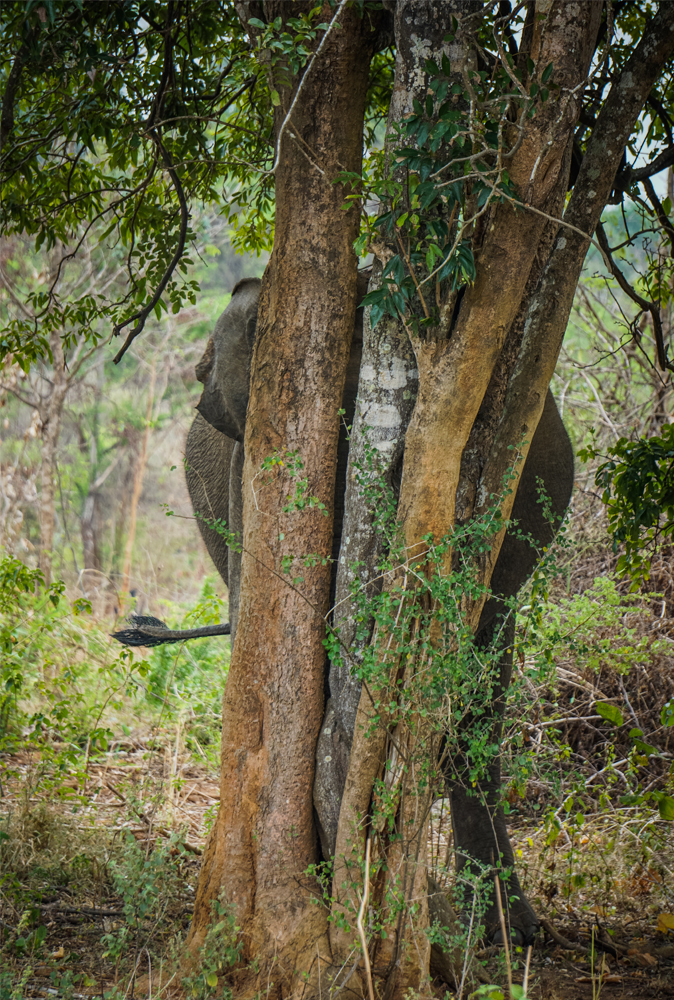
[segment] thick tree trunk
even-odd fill
[[[532,293],[539,275],[531,275],[537,259],[540,272],[554,235],[542,215],[515,210],[506,204],[491,210],[483,243],[476,250],[477,276],[474,285],[466,289],[455,327],[430,331],[413,339],[419,378],[418,397],[406,437],[399,515],[409,556],[422,566],[424,550],[421,539],[430,533],[437,541],[448,535],[454,526],[457,493],[461,484],[462,517],[472,516],[476,490],[461,482],[485,467],[495,428],[474,442],[472,467],[462,469],[462,459],[498,362],[502,359],[498,387],[506,386],[517,356],[517,348],[503,358],[503,348],[527,292]],[[552,62],[564,97],[552,107],[538,109],[512,162],[510,174],[523,200],[542,212],[553,213],[561,209],[568,176],[568,150],[601,14],[600,5],[552,4],[544,28],[535,32],[536,59],[540,67]],[[333,894],[339,899],[354,894],[358,884],[353,865],[362,854],[367,828],[361,819],[371,811],[372,786],[384,766],[390,729],[397,725],[394,744],[410,763],[416,742],[428,749],[433,739],[417,717],[415,734],[377,706],[390,703],[392,687],[388,692],[362,689],[349,770],[340,813]],[[425,815],[430,804],[428,787],[420,793],[408,776],[402,779],[401,806],[396,829],[400,839],[388,849],[389,884],[396,877],[409,884],[408,895],[422,904],[406,928],[399,923],[385,941],[376,945],[375,958],[392,970],[386,992],[400,993],[423,982]],[[470,12],[467,4],[397,3],[396,8],[396,95],[425,89],[425,61],[441,48],[450,24],[437,22],[453,13],[460,19]],[[445,47],[453,65],[471,54],[457,43]],[[391,118],[409,113],[403,101],[393,96]],[[466,609],[468,624],[476,627],[483,604]],[[349,935],[335,928],[343,952],[351,943]],[[403,669],[389,649],[392,675]],[[451,552],[439,569],[445,573],[450,567]],[[405,666],[403,677],[412,676],[414,665]],[[392,584],[401,586],[402,574]],[[382,652],[389,647],[380,639]]]
[[[220,811],[204,857],[190,939],[192,948],[200,944],[211,918],[211,902],[221,893],[235,907],[246,959],[255,958],[266,991],[270,976],[279,992],[291,991],[301,972],[325,975],[331,962],[325,911],[313,903],[314,892],[304,873],[318,858],[312,804],[315,750],[324,707],[324,616],[329,608],[330,564],[303,567],[296,557],[312,553],[331,554],[333,519],[317,509],[286,513],[281,510],[296,487],[282,464],[260,473],[265,458],[298,452],[310,491],[332,512],[341,401],[356,309],[356,259],[351,248],[359,226],[357,211],[343,212],[345,189],[334,181],[340,170],[360,170],[364,106],[373,40],[372,19],[345,5],[314,63],[307,69],[290,119],[285,121],[294,95],[279,86],[282,98],[278,121],[284,122],[276,181],[275,247],[263,281],[244,446],[244,543],[239,621],[224,698]],[[264,4],[265,19],[295,15],[309,5],[272,2]],[[291,573],[283,576],[287,558],[296,558]],[[327,22],[335,13],[326,3],[323,17]]]
[[[58,441],[60,434],[63,410],[69,384],[65,369],[65,359],[60,334],[54,331],[50,336],[50,345],[53,361],[53,374],[48,398],[41,408],[42,428],[40,514],[40,541],[39,566],[43,573],[46,586],[51,582],[55,525],[55,479]]]
[[[315,565],[291,570],[304,578],[292,587],[281,579],[292,556],[331,551],[330,521],[315,510],[302,516],[282,510],[295,486],[286,471],[288,452],[301,454],[310,492],[330,507],[337,452],[337,420],[354,311],[355,269],[349,251],[357,221],[341,211],[342,192],[330,182],[338,168],[357,169],[368,46],[354,10],[339,6],[340,31],[333,32],[286,120],[292,96],[283,91],[279,120],[284,122],[278,171],[276,243],[262,290],[245,441],[244,490],[244,543],[240,619],[224,701],[220,814],[205,853],[190,941],[195,949],[206,935],[213,900],[221,893],[235,907],[246,956],[285,993],[298,982],[297,972],[332,975],[347,958],[346,974],[355,969],[361,941],[338,926],[370,888],[378,905],[389,895],[419,908],[412,918],[410,905],[388,920],[386,939],[370,942],[375,976],[385,981],[385,1000],[423,986],[428,968],[425,838],[432,788],[417,785],[410,761],[433,755],[433,733],[420,717],[401,718],[395,701],[424,663],[403,662],[385,634],[376,638],[382,661],[398,685],[382,682],[387,704],[377,708],[378,691],[361,692],[350,756],[348,742],[358,685],[334,672],[333,699],[318,748],[319,763],[332,764],[332,748],[338,747],[340,767],[319,768],[315,795],[328,852],[335,842],[334,913],[329,936],[324,912],[310,905],[310,889],[301,875],[318,856],[311,812],[311,789],[323,701],[322,617],[328,608],[329,569]],[[411,558],[395,575],[405,601],[417,601],[415,588],[405,592],[406,575],[450,570],[451,552],[431,567],[422,537],[447,538],[456,524],[482,514],[500,492],[513,448],[534,437],[582,262],[632,126],[657,71],[672,50],[673,5],[663,4],[601,114],[564,219],[575,228],[558,234],[555,222],[566,194],[570,144],[602,11],[601,4],[557,2],[532,5],[522,43],[540,71],[552,63],[558,99],[537,105],[508,168],[523,205],[493,206],[474,248],[478,275],[463,297],[456,319],[412,339],[416,369],[404,333],[387,321],[375,338],[367,328],[354,446],[360,433],[373,435],[386,477],[393,477],[418,376],[418,396],[406,436],[399,518]],[[444,47],[453,65],[467,57],[460,44],[444,45],[450,15],[469,12],[470,4],[395,3],[398,54],[391,122],[405,117],[409,92],[425,92],[427,58]],[[376,551],[369,518],[352,514],[358,492],[350,475],[340,595],[348,590],[348,564],[355,553],[365,553],[364,582],[372,581]],[[393,831],[369,828],[376,779],[383,775],[397,805]],[[386,860],[383,870],[362,873],[367,837]],[[484,604],[483,598],[464,601],[465,621],[475,630]],[[477,568],[481,583],[488,584],[501,539]],[[266,18],[287,14],[285,5],[269,1],[263,8]],[[336,834],[333,821],[348,764]],[[431,629],[427,647],[435,650],[442,637]],[[515,491],[501,505],[507,518]],[[261,474],[262,462],[276,454],[276,460]]]
[[[430,532],[437,540],[447,535],[453,526],[462,455],[510,329],[518,311],[547,221],[541,215],[501,204],[495,210],[477,260],[477,279],[466,291],[451,339],[430,336],[414,342],[419,368],[419,396],[407,436],[400,508],[408,546]],[[540,66],[554,64],[555,82],[562,88],[560,100],[540,109],[527,128],[522,146],[513,158],[510,175],[522,200],[535,209],[544,210],[553,192],[566,189],[566,178],[562,174],[567,148],[580,107],[582,84],[588,69],[601,14],[600,5],[557,3],[550,5],[537,56]]]

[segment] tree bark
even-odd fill
[[[454,523],[455,505],[463,452],[509,331],[519,308],[547,220],[539,215],[503,204],[496,208],[478,257],[475,283],[467,288],[451,338],[415,338],[414,346],[419,367],[419,396],[407,436],[400,507],[407,545],[413,545],[430,531],[436,540],[448,534]],[[522,146],[513,158],[510,176],[524,202],[543,211],[548,199],[556,189],[565,190],[566,178],[561,175],[568,143],[580,109],[583,82],[587,73],[601,14],[600,5],[564,3],[551,4],[537,54],[540,65],[555,64],[555,82],[562,88],[560,101],[539,109],[527,128]]]
[[[502,204],[490,213],[482,246],[475,247],[477,263],[476,283],[466,289],[454,329],[438,329],[412,339],[418,367],[418,397],[406,435],[402,485],[398,514],[410,558],[423,565],[425,547],[420,540],[430,533],[437,541],[450,534],[455,522],[455,506],[462,477],[462,459],[480,409],[527,289],[532,292],[536,282],[529,280],[547,225],[544,217]],[[579,112],[583,81],[587,73],[601,14],[599,5],[553,4],[543,29],[538,28],[532,41],[540,67],[554,62],[556,80],[565,96],[552,107],[538,107],[509,172],[523,200],[543,211],[561,207],[568,176],[570,138]],[[349,895],[358,890],[353,864],[362,856],[373,785],[385,762],[389,730],[397,724],[395,745],[412,753],[415,740],[428,748],[433,740],[418,718],[413,721],[420,726],[415,735],[378,705],[390,703],[393,686],[386,692],[362,690],[338,828],[333,896],[344,899],[344,870],[351,872]],[[411,898],[421,901],[414,925],[398,926],[383,944],[377,943],[375,953],[392,970],[385,991],[396,996],[409,987],[420,988],[424,975],[425,826],[421,818],[430,806],[427,790],[420,794],[411,780],[403,778],[400,802],[407,802],[407,813],[415,818],[413,838],[408,837],[406,811],[401,807],[397,829],[402,838],[386,855],[391,878],[406,869]],[[409,106],[395,96],[425,89],[425,60],[442,48],[449,21],[438,24],[438,11],[461,18],[471,12],[468,5],[397,4],[396,9],[397,66],[391,117],[409,114]],[[476,468],[483,469],[494,435],[482,440]],[[445,46],[451,62],[471,57],[466,48]],[[383,640],[380,649],[388,651],[392,677],[402,667]],[[498,382],[506,384],[518,353],[515,349]],[[334,927],[332,937],[339,937],[342,952],[348,948],[351,936]],[[476,627],[483,604],[468,609],[468,623]],[[446,573],[450,567],[451,552],[439,569]],[[464,498],[462,515],[471,515]],[[393,586],[401,584],[402,571]],[[407,665],[404,676],[415,668]]]
[[[342,706],[332,704],[317,748],[323,704],[322,616],[327,612],[329,569],[319,565],[305,566],[295,587],[282,580],[286,558],[331,551],[330,521],[315,510],[300,517],[283,509],[295,486],[285,471],[289,452],[301,454],[310,492],[330,508],[337,452],[337,422],[355,303],[355,263],[349,254],[357,220],[341,210],[342,192],[331,181],[338,169],[357,170],[369,48],[365,30],[352,9],[339,8],[340,32],[333,32],[288,117],[292,96],[282,86],[277,125],[283,124],[277,177],[277,221],[274,251],[263,282],[245,440],[243,568],[239,625],[224,700],[220,813],[205,852],[190,938],[193,950],[202,942],[211,918],[211,902],[221,893],[234,906],[247,960],[256,959],[261,976],[284,995],[298,984],[297,972],[330,974],[361,948],[355,936],[326,923],[324,911],[310,905],[311,888],[302,875],[318,856],[310,806],[315,754],[318,748],[317,806],[335,826],[335,768],[324,770],[335,744],[334,719],[347,735],[356,702],[350,679],[335,671],[333,694],[345,694]],[[386,321],[375,338],[366,323],[365,352],[354,436],[371,434],[389,480],[406,439],[398,519],[409,551],[417,555],[395,575],[398,586],[413,562],[414,573],[450,570],[451,552],[432,568],[422,537],[447,538],[456,524],[482,513],[500,492],[513,447],[534,436],[587,245],[608,195],[631,128],[656,75],[671,52],[674,5],[662,4],[599,118],[564,219],[574,230],[558,233],[555,219],[566,194],[571,142],[603,7],[558,1],[533,5],[525,30],[525,47],[540,69],[552,63],[559,99],[538,105],[508,170],[523,205],[497,204],[475,243],[477,278],[465,291],[455,322],[412,338],[416,369],[402,328]],[[401,772],[395,834],[387,843],[386,866],[370,887],[370,872],[361,874],[376,778],[384,773],[391,744],[407,759],[430,750],[431,731],[401,722],[391,697],[374,727],[376,692],[361,691],[352,746],[340,747],[342,765],[349,763],[336,833],[333,917],[351,914],[366,883],[380,903],[397,878],[406,900],[420,902],[418,914],[391,921],[387,940],[373,942],[370,950],[387,1000],[424,985],[428,965],[425,836],[432,789],[419,790],[410,776]],[[444,47],[449,14],[464,15],[470,4],[395,3],[397,62],[391,122],[404,118],[410,92],[425,92],[427,58]],[[372,581],[377,551],[368,517],[353,512],[359,494],[349,473],[340,597],[349,589],[348,564],[356,553],[365,553],[364,584]],[[380,656],[405,683],[414,673],[379,636]],[[486,586],[500,547],[499,538],[477,571]],[[465,606],[467,625],[476,627],[484,599],[474,599]],[[286,15],[285,5],[271,1],[263,5],[265,19]],[[261,475],[261,464],[275,453],[280,462]],[[451,61],[466,57],[454,48],[445,47]],[[405,436],[405,423],[416,391],[417,401]],[[515,491],[501,505],[507,518]]]
[[[276,992],[284,994],[298,985],[301,971],[325,975],[331,962],[325,911],[313,904],[314,889],[303,873],[318,859],[312,804],[315,750],[324,707],[324,616],[329,608],[330,564],[295,568],[283,578],[284,559],[310,553],[331,554],[332,518],[319,511],[282,512],[296,486],[280,464],[261,476],[261,465],[269,456],[298,452],[310,491],[332,512],[341,401],[356,309],[356,259],[351,248],[360,224],[356,211],[343,212],[345,189],[333,181],[341,170],[360,171],[364,107],[376,17],[360,17],[357,8],[344,6],[316,62],[304,71],[300,93],[282,132],[276,183],[276,220],[274,249],[262,285],[244,445],[244,540],[239,621],[224,698],[220,811],[204,855],[190,939],[192,949],[201,942],[211,919],[211,902],[221,892],[235,908],[247,961],[255,957],[265,991],[270,976]],[[309,5],[268,2],[263,7],[267,21],[308,9]],[[278,85],[281,98],[276,130],[286,119],[294,94]],[[335,13],[326,3],[322,18],[327,22]],[[297,574],[303,582],[290,585]]]
[[[656,14],[646,27],[643,36],[619,77],[612,86],[589,140],[581,168],[562,220],[568,225],[559,227],[558,236],[527,306],[523,341],[509,385],[502,416],[481,479],[478,497],[479,508],[483,509],[507,468],[510,444],[517,444],[516,437],[527,439],[521,453],[525,457],[543,408],[546,393],[555,368],[589,242],[611,193],[627,142],[639,114],[662,67],[674,52],[674,4],[661,3]],[[515,495],[504,504],[504,517],[508,516]],[[492,568],[495,557],[493,550],[488,556]]]
[[[83,552],[83,566],[85,570],[102,571],[99,541],[100,518],[99,509],[100,495],[97,481],[98,475],[98,416],[96,412],[90,441],[89,456],[90,462],[89,483],[82,510],[80,530]]]

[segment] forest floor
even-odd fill
[[[109,624],[74,620],[73,633],[55,628],[36,677],[66,677],[78,660],[93,662],[77,681],[83,695],[71,700],[72,728],[66,728],[57,696],[52,704],[61,714],[44,715],[42,743],[22,735],[0,755],[0,1000],[99,998],[117,1000],[142,997],[132,979],[153,973],[153,1000],[171,996],[156,987],[174,967],[190,922],[203,849],[218,808],[219,699],[226,669],[220,647],[203,644],[179,655],[161,648],[145,652],[133,669],[120,660],[109,673]],[[555,647],[554,672],[538,674],[535,660],[518,659],[516,670],[525,702],[513,702],[502,755],[510,832],[522,886],[544,924],[530,956],[527,1000],[591,1000],[621,998],[674,1000],[674,841],[669,813],[674,789],[674,726],[662,706],[674,704],[674,586],[659,585],[667,601],[621,595],[608,579],[610,567],[594,563],[584,577],[573,578],[552,610],[551,629],[573,635],[573,645]],[[445,799],[433,805],[429,865],[436,880],[453,893],[451,824]],[[101,717],[98,703],[103,695],[114,709],[107,734],[125,732],[91,755],[78,733],[95,731]],[[487,976],[507,995],[507,970],[502,951],[472,943]],[[513,955],[513,981],[521,984],[526,955]],[[91,704],[84,729],[77,719],[85,693]],[[438,981],[432,989],[439,1000],[457,995]],[[613,723],[596,714],[600,705],[615,706]],[[223,979],[216,990],[189,991],[200,999],[222,993]],[[65,658],[60,673],[52,666],[57,654]],[[659,795],[667,797],[667,808],[658,810]],[[117,693],[136,689],[135,699]]]
[[[158,734],[117,744],[89,765],[85,787],[72,785],[73,798],[57,800],[40,779],[40,762],[35,754],[23,753],[4,760],[4,780],[0,805],[16,845],[12,863],[1,877],[3,938],[14,935],[15,949],[3,951],[6,967],[0,970],[0,999],[19,1000],[29,997],[125,997],[131,969],[136,962],[139,976],[148,972],[147,949],[166,955],[168,964],[189,924],[202,849],[219,800],[217,776],[213,766],[181,750],[179,735]],[[529,1000],[593,1000],[597,998],[674,998],[674,935],[658,918],[671,894],[661,875],[674,858],[674,845],[660,850],[652,866],[621,854],[615,824],[588,821],[575,851],[552,843],[539,819],[524,800],[510,831],[527,890],[548,927],[533,947],[529,973]],[[503,984],[508,980],[501,950],[478,953],[492,982]],[[513,981],[522,983],[523,955],[515,956]],[[565,876],[584,869],[575,892],[563,893],[574,880]],[[442,983],[434,984],[437,997],[453,996]],[[611,878],[602,878],[601,866],[611,865]],[[594,961],[590,957],[593,926],[596,943]],[[148,879],[147,861],[157,861]],[[69,783],[61,780],[61,796]]]

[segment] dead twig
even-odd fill
[[[494,874],[496,899],[498,910],[506,962],[509,992],[509,997],[512,998],[512,972],[510,956],[509,942],[506,927],[505,918],[501,901],[500,882],[497,871]]]
[[[363,896],[357,919],[357,927],[361,942],[368,986],[369,1000],[375,1000],[373,986],[367,941],[363,925],[363,917],[367,910],[367,905],[369,897],[369,872],[371,841],[368,835],[366,846],[364,885]]]
[[[528,945],[527,952],[522,986],[524,995],[526,995],[528,987],[528,981],[531,957],[532,953],[532,945]]]
[[[172,832],[164,827],[158,826],[154,826],[150,819],[141,810],[129,803],[124,795],[110,782],[106,781],[106,787],[122,802],[150,829],[152,828],[166,838],[172,837]],[[203,852],[201,848],[184,840],[183,843],[186,849],[197,856],[201,856]]]

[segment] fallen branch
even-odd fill
[[[555,928],[550,921],[545,918],[541,918],[540,923],[543,928],[548,934],[558,945],[566,950],[575,951],[580,951],[585,952],[587,949],[583,946],[566,938],[559,932]]]
[[[58,903],[52,903],[50,904],[41,905],[37,908],[42,912],[57,913],[61,913],[69,915],[82,915],[98,917],[107,917],[124,916],[124,910],[103,910],[85,906],[80,907],[62,906]]]

